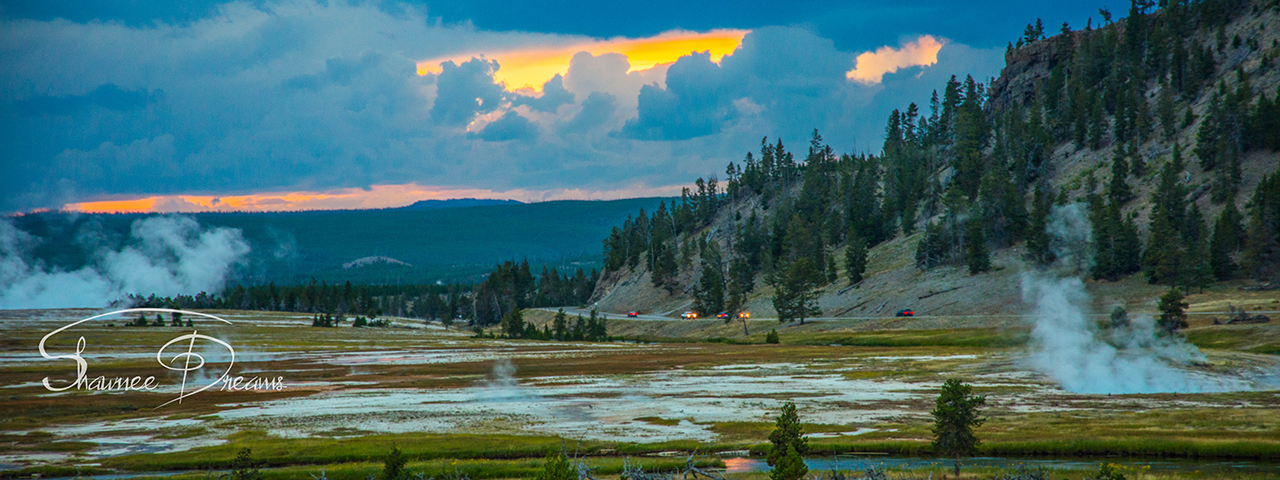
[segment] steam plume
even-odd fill
[[[1159,335],[1151,316],[1138,316],[1129,327],[1113,329],[1108,337],[1101,334],[1095,320],[1088,315],[1091,299],[1078,275],[1087,269],[1090,226],[1082,205],[1077,204],[1054,209],[1050,218],[1049,232],[1057,249],[1055,253],[1059,259],[1058,271],[1071,271],[1067,277],[1025,272],[1022,278],[1022,292],[1024,301],[1034,306],[1030,361],[1033,367],[1057,381],[1067,390],[1075,393],[1116,394],[1168,392],[1205,392],[1251,390],[1251,385],[1245,381],[1191,371],[1181,368],[1204,362],[1206,357],[1194,346],[1186,343],[1181,337]]]
[[[28,263],[24,256],[39,240],[16,228],[9,220],[0,221],[0,292],[0,309],[94,307],[105,306],[130,294],[168,296],[218,291],[222,288],[234,265],[242,261],[250,249],[238,229],[219,228],[203,231],[195,220],[184,216],[163,216],[136,220],[131,227],[132,243],[118,250],[101,249],[93,254],[91,264],[74,271],[48,269],[39,263]]]

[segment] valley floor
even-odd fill
[[[163,386],[147,392],[48,391],[40,382],[48,376],[54,384],[75,377],[75,361],[42,359],[36,347],[46,333],[97,312],[80,310],[0,311],[0,476],[122,472],[196,472],[223,468],[245,446],[274,475],[287,477],[325,470],[331,478],[360,478],[395,443],[423,470],[443,468],[445,462],[474,469],[472,478],[529,476],[549,449],[564,448],[592,458],[604,474],[617,473],[621,456],[641,456],[657,464],[683,465],[683,458],[652,456],[661,452],[702,452],[730,458],[761,454],[781,403],[795,401],[817,458],[854,453],[928,457],[932,404],[942,380],[959,376],[987,397],[987,423],[979,429],[983,455],[1007,457],[1190,457],[1275,462],[1280,459],[1280,359],[1272,350],[1280,325],[1216,326],[1197,319],[1187,335],[1202,346],[1207,361],[1184,367],[1196,375],[1250,383],[1254,391],[1182,394],[1103,395],[1070,393],[1028,364],[1027,329],[1017,317],[824,320],[801,326],[754,320],[746,337],[740,323],[610,319],[609,333],[629,340],[604,343],[477,339],[470,333],[398,318],[393,328],[311,328],[309,315],[235,311],[213,312],[235,325],[197,324],[197,331],[236,346],[233,375],[283,380],[284,389],[221,391],[216,387],[172,403],[183,375],[157,365],[157,349],[192,328],[107,326],[99,319],[50,339],[50,355],[69,354],[82,334],[89,379],[156,375]],[[201,352],[210,369],[224,369],[229,356],[207,345]],[[197,372],[188,376],[189,385],[207,385],[219,375]],[[552,312],[529,310],[525,318],[539,324],[550,321]],[[764,332],[777,327],[783,344],[764,344]]]

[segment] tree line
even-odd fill
[[[550,307],[586,304],[591,295],[600,275],[594,268],[589,274],[579,267],[573,275],[563,274],[557,269],[550,269],[545,266],[537,279],[532,275],[527,259],[519,263],[507,261],[497,265],[484,281],[475,288],[475,293],[472,297],[473,309],[472,324],[478,326],[496,325],[513,312],[532,307]]]

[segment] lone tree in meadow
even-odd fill
[[[976,452],[976,447],[981,443],[972,430],[985,422],[984,418],[979,417],[977,408],[985,403],[985,396],[974,396],[970,385],[961,383],[959,379],[952,378],[944,383],[932,414],[935,421],[933,429],[934,437],[932,444],[934,451],[941,454],[955,457],[955,474],[959,477],[960,461],[961,456],[970,456]]]
[[[776,428],[769,436],[772,448],[767,458],[767,463],[771,466],[776,466],[780,458],[786,455],[789,447],[794,449],[800,456],[808,452],[808,446],[807,439],[803,437],[802,426],[799,419],[795,404],[787,401],[782,407],[782,411],[776,421]]]
[[[578,480],[578,475],[568,459],[566,454],[562,451],[557,452],[553,451],[548,453],[544,463],[543,470],[538,473],[534,480]]]
[[[237,454],[232,464],[232,468],[228,478],[235,480],[261,480],[262,476],[257,467],[257,463],[252,460],[251,448],[243,448]]]
[[[383,469],[379,477],[380,480],[405,480],[409,478],[411,474],[405,469],[408,459],[404,454],[397,446],[393,445],[383,459],[384,463]]]
[[[807,439],[803,437],[802,426],[799,420],[794,402],[786,402],[776,422],[776,427],[769,437],[772,447],[767,458],[767,463],[774,468],[770,473],[770,479],[775,480],[802,480],[808,472],[808,467],[804,464],[802,455],[808,451]]]
[[[1185,310],[1188,305],[1184,300],[1184,297],[1180,288],[1174,287],[1159,298],[1158,307],[1161,313],[1157,323],[1163,331],[1170,334],[1177,330],[1188,326]]]

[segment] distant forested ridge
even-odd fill
[[[1084,203],[1092,224],[1093,279],[1112,280],[1140,272],[1152,283],[1192,288],[1230,279],[1276,280],[1280,273],[1280,108],[1280,1],[1204,0],[1163,2],[1134,1],[1126,17],[1115,22],[1104,8],[1101,23],[1074,30],[1064,23],[1059,34],[1046,38],[1042,20],[1029,24],[1023,37],[1008,46],[1006,71],[989,86],[953,76],[923,107],[913,103],[890,113],[880,154],[836,154],[817,131],[797,150],[769,137],[725,169],[723,189],[716,176],[698,180],[677,199],[637,213],[603,238],[604,264],[597,300],[623,280],[647,273],[652,286],[677,296],[687,294],[700,314],[737,310],[762,284],[773,288],[773,306],[782,319],[803,319],[817,312],[812,293],[844,278],[850,285],[862,281],[869,250],[892,239],[915,236],[914,265],[921,270],[958,265],[974,276],[990,270],[992,252],[1021,245],[1029,262],[1046,265],[1056,260],[1046,231],[1053,208],[1071,203]]]
[[[662,198],[643,198],[606,201],[554,201],[525,204],[500,200],[498,204],[469,206],[465,200],[444,202],[451,208],[420,208],[412,206],[392,209],[247,213],[187,213],[204,228],[225,227],[240,229],[250,249],[246,263],[237,266],[233,282],[248,285],[307,285],[312,279],[330,284],[384,284],[469,283],[483,280],[494,265],[507,260],[526,259],[536,268],[546,266],[572,272],[579,267],[589,271],[602,265],[597,239],[632,212],[657,205]],[[64,271],[74,271],[92,262],[104,250],[118,250],[129,243],[132,223],[157,214],[75,214],[63,212],[45,212],[9,217],[16,228],[36,238],[26,262]],[[386,257],[396,261],[367,261],[371,258]]]
[[[350,283],[332,284],[313,280],[307,284],[278,286],[274,283],[246,286],[238,284],[214,295],[204,292],[193,295],[178,295],[173,297],[133,296],[127,303],[133,307],[151,307],[183,309],[224,309],[291,312],[314,314],[321,314],[330,319],[330,326],[338,326],[348,315],[375,318],[384,315],[442,321],[448,325],[457,316],[469,316],[471,303],[468,295],[472,286],[464,284],[436,285],[407,284],[387,285],[366,285]]]

